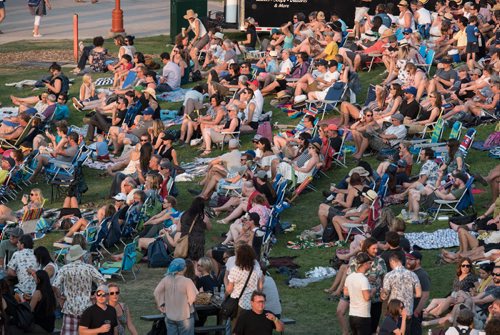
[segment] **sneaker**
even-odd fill
[[[75,97],[72,98],[73,105],[75,108],[76,109],[80,111],[84,108],[84,105]]]

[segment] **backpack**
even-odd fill
[[[11,296],[7,294],[4,294],[3,297],[7,304],[7,314],[11,317],[10,323],[25,331],[30,331],[32,327],[34,319],[34,315],[28,302],[19,303]]]
[[[462,329],[457,326],[455,326],[455,328],[458,333],[458,334],[463,335],[469,335],[471,333],[472,329],[468,328],[466,329]]]
[[[62,82],[61,87],[60,94],[65,93],[66,95],[69,91],[70,87],[70,83],[69,79],[65,75],[61,74],[59,76],[54,79],[58,78],[61,79]],[[33,0],[29,0],[31,1]]]
[[[322,237],[322,242],[325,243],[333,242],[338,240],[339,239],[333,224],[328,224],[324,229]]]
[[[163,318],[154,321],[151,330],[146,334],[149,335],[164,335],[166,332],[166,326],[165,319]]]
[[[148,247],[147,253],[148,263],[148,267],[154,268],[159,267],[168,267],[172,259],[168,252],[166,243],[163,240],[163,238],[158,238],[152,243]]]

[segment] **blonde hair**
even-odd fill
[[[92,82],[92,78],[90,74],[87,74],[83,75],[83,76],[82,80],[84,84],[91,84]]]
[[[165,129],[164,123],[159,119],[155,120],[154,120],[152,125],[153,135],[154,137],[158,137],[160,133],[162,133]]]
[[[42,206],[44,204],[45,200],[44,196],[43,198],[43,194],[40,188],[35,188],[31,190],[31,193],[34,193],[37,197],[38,195],[40,206]]]
[[[210,274],[213,270],[213,264],[210,258],[208,257],[201,257],[198,261],[198,263],[202,268],[205,271]]]

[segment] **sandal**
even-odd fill
[[[200,155],[202,157],[208,156],[211,152],[211,150],[207,150],[203,151]]]

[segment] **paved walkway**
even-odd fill
[[[62,39],[71,39],[73,35],[72,26],[73,14],[77,13],[79,17],[79,38],[91,38],[99,35],[108,36],[111,26],[111,14],[115,4],[115,0],[101,0],[96,4],[91,4],[90,0],[83,3],[78,3],[73,0],[51,0],[52,7],[47,16],[42,17],[42,21],[40,31],[43,36],[39,40]],[[121,0],[121,7],[124,13],[124,28],[126,32],[139,37],[168,34],[170,27],[170,1],[164,0]],[[34,40],[32,33],[34,17],[30,14],[27,4],[27,0],[6,0],[6,18],[0,25],[0,29],[5,33],[0,35],[0,44],[22,40]],[[222,10],[224,2],[216,1],[209,1],[208,9],[213,10]]]

